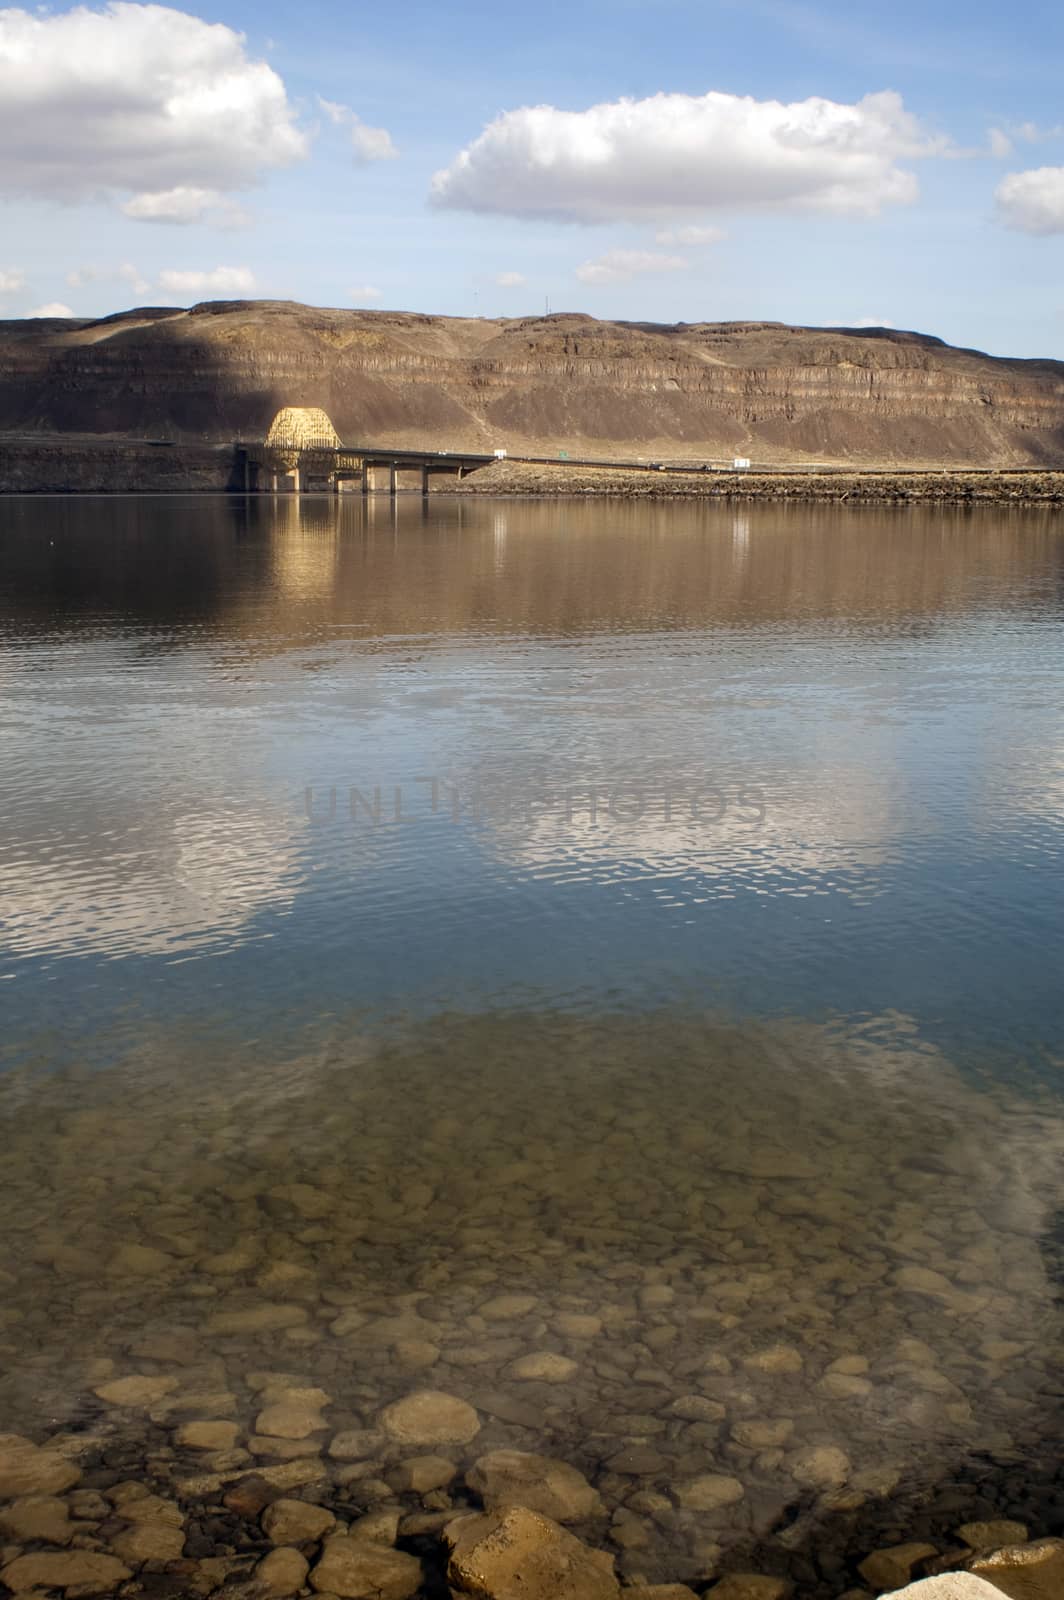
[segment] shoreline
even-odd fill
[[[479,468],[457,483],[453,478],[430,486],[430,494],[510,497],[716,500],[732,502],[851,504],[1064,505],[1064,470],[1017,467],[832,467],[810,471],[800,467],[688,469],[664,463],[658,467],[509,458]],[[0,495],[56,495],[66,497],[165,493],[244,494],[235,451],[225,445],[80,437],[16,439],[0,435]],[[370,491],[372,500],[391,498],[385,491]],[[419,492],[400,488],[399,494],[406,499]],[[273,496],[254,494],[250,498],[267,502]]]
[[[555,466],[543,467],[507,461],[481,469],[450,491],[456,494],[555,497],[566,496],[627,498],[825,503],[1064,504],[1064,471],[1041,471],[1025,469],[866,469],[808,473],[800,471],[733,471],[691,472]]]

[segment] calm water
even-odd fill
[[[844,1589],[844,1552],[937,1484],[956,1496],[973,1462],[1023,1462],[1032,1524],[1051,1520],[1058,1385],[1064,824],[1064,518],[1044,513],[466,502],[0,499],[0,968],[4,1215],[16,1219],[0,1247],[0,1424],[42,1439],[75,1427],[83,1452],[129,1448],[149,1475],[180,1483],[296,1456],[311,1494],[384,1499],[399,1446],[378,1427],[381,1405],[426,1386],[471,1401],[482,1423],[477,1440],[445,1448],[460,1468],[496,1445],[544,1451],[578,1465],[602,1496],[589,1530],[631,1575],[691,1580],[746,1563],[795,1575],[810,1595]],[[253,1431],[255,1370],[280,1369],[330,1395],[320,1428],[299,1451]],[[236,1416],[238,1443],[213,1459],[183,1452],[172,1428],[189,1416]],[[152,1410],[114,1406],[93,1391],[133,1372],[178,1381]],[[994,1480],[974,1510],[1015,1509],[1018,1491]],[[359,1457],[321,1455],[341,1430],[362,1430]]]

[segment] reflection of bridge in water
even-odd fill
[[[243,442],[236,444],[237,462],[245,493],[341,493],[347,491],[368,493],[429,492],[432,477],[456,480],[494,460],[494,455],[457,452],[439,452],[343,445],[328,415],[319,408],[286,407],[277,414],[263,443]]]

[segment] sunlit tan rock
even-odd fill
[[[512,1508],[500,1513],[460,1518],[449,1524],[444,1534],[452,1551],[447,1574],[454,1592],[481,1600],[618,1600],[619,1592],[611,1557],[586,1547],[556,1523],[525,1508]]]

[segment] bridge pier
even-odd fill
[[[325,414],[288,409],[280,413],[265,442],[237,443],[234,479],[245,493],[292,493],[297,496],[322,490],[335,494],[356,489],[361,495],[386,494],[392,500],[400,493],[414,492],[424,497],[443,479],[458,481],[492,459],[486,455],[436,451],[408,450],[342,446]],[[281,420],[292,430],[287,435],[279,427]]]

